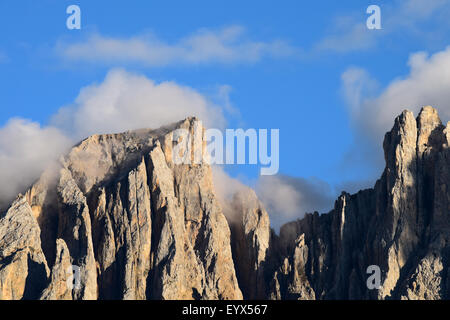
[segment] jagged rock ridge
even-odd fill
[[[196,119],[192,118],[157,130],[140,130],[121,134],[92,136],[73,148],[60,162],[57,170],[51,168],[23,195],[19,196],[6,211],[0,214],[0,299],[378,299],[450,299],[449,255],[450,225],[450,125],[443,126],[435,109],[425,106],[416,120],[411,112],[405,111],[396,119],[393,129],[386,135],[384,143],[386,169],[373,189],[364,190],[354,195],[343,193],[336,202],[333,210],[326,214],[307,214],[305,218],[285,225],[278,236],[271,230],[268,214],[252,190],[237,194],[230,203],[219,203],[212,181],[211,169],[207,164],[175,165],[172,160],[174,129],[181,128],[193,131]],[[378,290],[369,290],[366,285],[368,265],[377,265],[381,269],[382,287]],[[73,286],[72,272],[73,264],[79,269],[79,283]]]
[[[286,251],[283,266],[276,272],[272,282],[271,298],[358,299],[450,299],[449,261],[450,235],[450,125],[442,125],[436,110],[425,106],[416,120],[411,112],[405,111],[396,119],[393,129],[385,135],[384,145],[386,168],[373,189],[364,190],[352,195],[343,193],[336,202],[333,210],[329,214],[320,215],[316,213],[307,215],[304,219],[283,226],[280,232],[281,247]],[[381,268],[381,289],[369,291],[366,285],[367,269],[371,264]]]

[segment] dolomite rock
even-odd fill
[[[41,249],[40,230],[36,220],[28,203],[23,196],[19,196],[13,203],[7,212],[0,215],[0,300],[38,299],[40,294],[45,287],[49,274],[49,270],[43,253]]]
[[[65,168],[60,171],[60,179],[57,186],[58,201],[59,205],[58,226],[58,237],[64,240],[67,245],[72,260],[72,264],[80,267],[81,287],[73,289],[73,295],[75,299],[90,300],[97,298],[97,281],[96,263],[93,248],[91,223],[89,211],[85,197],[72,177],[71,172]]]
[[[72,292],[72,288],[67,284],[71,283],[74,284],[72,265],[69,250],[65,242],[61,239],[57,239],[56,244],[56,260],[53,266],[50,283],[46,289],[43,292],[40,298],[42,300],[72,300],[73,297]]]
[[[312,300],[316,299],[314,290],[311,285],[307,276],[306,265],[308,261],[309,248],[305,243],[305,235],[301,234],[295,241],[295,248],[292,257],[284,259],[283,263],[279,270],[275,271],[274,276],[270,285],[272,290],[269,296],[270,299],[275,300],[285,299],[302,300]]]
[[[230,231],[226,220],[213,192],[211,172],[209,167],[202,166],[174,166],[170,160],[166,159],[158,142],[155,149],[151,151],[150,158],[152,177],[152,197],[154,198],[156,223],[161,226],[159,235],[154,238],[157,242],[155,253],[154,298],[172,299],[176,298],[189,299],[199,298],[206,299],[242,299],[242,294],[238,285],[233,262],[230,244]]]
[[[81,299],[400,299],[450,299],[450,124],[443,125],[435,109],[425,106],[416,119],[408,110],[397,117],[391,131],[386,134],[384,144],[386,168],[374,187],[354,194],[342,193],[329,213],[306,214],[304,218],[284,225],[278,236],[270,228],[269,215],[252,190],[240,191],[227,203],[219,202],[212,180],[211,169],[207,164],[193,161],[199,156],[178,138],[175,130],[183,129],[195,136],[199,125],[193,117],[156,130],[139,130],[118,134],[94,135],[79,143],[49,169],[5,211],[0,213],[0,299],[42,299],[46,300]],[[372,290],[366,286],[367,268],[373,264],[381,268],[381,288]],[[80,270],[79,286],[70,286],[73,265]],[[173,161],[177,152],[191,163],[179,164]],[[191,140],[205,150],[206,144],[201,135]]]
[[[231,205],[234,212],[234,217],[230,224],[233,233],[232,240],[232,246],[235,258],[237,271],[242,290],[246,299],[263,299],[267,297],[267,273],[270,272],[269,259],[269,250],[271,238],[271,233],[269,216],[253,190],[249,189],[235,195]]]
[[[151,227],[151,214],[150,193],[147,181],[147,169],[143,158],[137,167],[133,169],[121,180],[113,183],[107,187],[101,187],[92,195],[90,208],[93,215],[93,239],[99,273],[98,278],[101,299],[146,299],[147,280],[150,269]]]
[[[77,145],[55,165],[44,173],[38,181],[15,203],[2,219],[1,265],[2,281],[1,289],[4,299],[37,298],[49,300],[62,299],[243,299],[237,279],[231,250],[229,226],[215,195],[210,168],[207,164],[177,165],[172,162],[173,130],[185,129],[193,133],[197,120],[193,117],[184,121],[156,130],[141,130],[119,134],[91,136]],[[72,265],[80,269],[79,287],[68,288]],[[30,262],[42,264],[43,276],[29,277],[37,272]],[[13,238],[19,227],[24,236]],[[35,288],[35,279],[40,280],[40,287]],[[13,222],[20,218],[21,225],[16,226]],[[207,143],[200,140],[202,149]]]
[[[421,260],[408,280],[406,287],[406,294],[400,298],[402,299],[415,300],[434,300],[445,299],[441,288],[445,286],[443,282],[443,263],[441,255],[438,253],[431,253]]]
[[[410,111],[403,112],[396,120],[392,130],[385,135],[384,146],[386,167],[381,178],[376,183],[374,188],[361,191],[354,195],[343,193],[336,202],[334,210],[325,215],[309,214],[303,219],[281,227],[279,242],[284,250],[281,255],[286,263],[277,272],[271,287],[270,298],[289,298],[288,291],[301,295],[306,291],[293,279],[280,281],[280,274],[292,274],[292,264],[297,254],[295,240],[302,235],[308,248],[307,262],[300,260],[293,265],[305,271],[306,279],[301,282],[303,286],[311,285],[317,299],[450,299],[448,269],[450,236],[449,175],[449,128],[443,126],[434,108],[427,106],[422,109],[416,120]],[[367,268],[372,265],[380,266],[381,272],[381,289],[372,291],[366,286]]]

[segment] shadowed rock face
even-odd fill
[[[450,299],[450,283],[447,275],[449,270],[450,220],[450,160],[449,137],[450,125],[443,126],[435,109],[425,106],[416,120],[411,112],[405,111],[395,121],[393,129],[385,136],[384,145],[386,168],[373,189],[363,190],[354,195],[343,193],[338,199],[332,212],[323,215],[309,214],[303,219],[283,226],[280,233],[281,247],[285,249],[285,263],[274,276],[270,296],[276,298],[307,298],[313,297],[322,299]],[[381,270],[381,289],[369,291],[365,283],[368,277],[366,270],[369,265],[378,265]],[[299,282],[297,273],[304,275],[304,280]]]
[[[450,125],[443,126],[434,108],[424,107],[417,119],[407,110],[399,116],[384,142],[386,169],[373,188],[351,195],[344,193],[338,198],[332,211],[326,214],[307,214],[304,219],[283,225],[279,237],[271,230],[268,214],[251,189],[237,194],[230,203],[219,203],[213,187],[211,169],[207,164],[175,165],[172,160],[173,132],[177,127],[193,131],[196,119],[192,118],[157,130],[140,130],[121,134],[92,136],[73,148],[60,162],[58,169],[48,169],[24,195],[20,195],[7,211],[0,214],[0,299],[392,299],[450,299],[449,261],[450,257]],[[368,290],[366,269],[371,264],[381,268],[381,289]],[[73,265],[79,276],[73,285]]]

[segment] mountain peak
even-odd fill
[[[407,109],[396,118],[392,130],[386,134],[383,144],[387,166],[374,187],[354,194],[342,193],[328,214],[307,214],[304,218],[284,225],[278,237],[270,228],[269,215],[253,190],[249,189],[238,194],[229,202],[220,202],[213,185],[211,169],[207,162],[196,165],[176,164],[172,161],[173,134],[176,129],[193,130],[198,119],[194,117],[157,129],[142,129],[116,134],[93,135],[72,148],[55,167],[49,168],[25,194],[18,197],[0,219],[0,299],[313,299],[445,299],[450,297],[449,275],[450,211],[450,125],[443,126],[435,109],[426,105],[416,119]],[[368,267],[379,267],[381,286],[375,290],[366,286]],[[67,287],[68,267],[79,275],[76,287]]]

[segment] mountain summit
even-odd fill
[[[191,118],[157,130],[139,130],[119,134],[95,135],[81,142],[44,173],[37,182],[0,214],[0,299],[368,299],[450,299],[450,125],[444,126],[433,107],[424,107],[416,119],[411,112],[405,111],[395,119],[395,124],[384,140],[386,168],[374,187],[351,195],[343,192],[329,213],[320,215],[316,212],[282,227],[279,236],[271,230],[268,214],[252,190],[239,192],[227,203],[220,202],[213,184],[211,168],[208,164],[177,165],[172,160],[174,130],[181,128],[192,131],[196,118]],[[381,270],[379,288],[368,288],[369,266]]]

